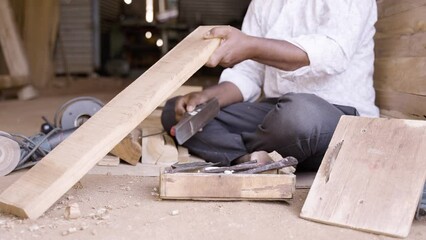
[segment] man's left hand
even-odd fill
[[[217,38],[221,38],[222,40],[220,45],[211,56],[209,60],[206,64],[206,66],[211,67],[215,67],[218,65],[225,67],[231,67],[236,64],[243,61],[251,58],[252,48],[253,46],[252,41],[253,37],[247,35],[235,28],[230,26],[224,27],[215,27],[205,34],[204,37],[206,39]]]

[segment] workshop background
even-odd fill
[[[0,136],[0,188],[1,193],[27,172],[29,166],[14,170],[1,171],[3,165],[8,165],[7,158],[21,160],[30,150],[30,141],[37,142],[52,131],[52,126],[64,129],[67,121],[80,126],[87,118],[133,82],[185,37],[200,25],[229,25],[240,28],[250,0],[0,0]],[[299,215],[316,173],[310,173],[303,178],[299,174],[292,198],[281,202],[223,201],[160,201],[161,189],[159,183],[160,170],[172,160],[194,160],[185,148],[170,143],[163,131],[160,120],[163,103],[120,143],[126,151],[115,148],[90,171],[37,220],[21,219],[0,212],[0,239],[57,239],[61,237],[73,239],[258,239],[345,239],[376,240],[390,239],[383,236],[301,220]],[[376,90],[376,102],[383,118],[426,120],[426,0],[378,0],[378,21],[376,25],[374,86]],[[396,128],[399,133],[416,124],[394,125],[392,129],[376,136],[384,147],[400,144],[395,149],[411,147],[417,151],[408,151],[401,161],[406,161],[416,154],[420,155],[426,141],[416,141],[414,137],[401,134],[399,139],[391,139],[389,134]],[[222,68],[209,68],[203,67],[174,94],[183,94],[216,84]],[[425,187],[408,239],[425,239],[426,191]],[[384,203],[374,206],[386,213],[395,209],[385,209],[389,202],[396,203],[402,213],[408,198],[402,186],[393,198],[382,199],[382,189],[378,189],[375,196]],[[1,143],[10,142],[9,134],[30,139],[14,149]],[[384,188],[398,187],[404,178],[399,175],[390,177]],[[362,152],[382,157],[377,151],[359,151],[355,148],[345,148],[354,159]],[[378,161],[371,164],[370,170],[383,169]],[[363,217],[370,220],[383,215],[371,213]],[[191,193],[191,188],[181,187],[179,193]],[[71,209],[78,209],[78,217],[71,217]],[[386,151],[385,160],[392,159],[392,151]],[[419,126],[415,136],[425,136]],[[76,117],[73,111],[86,113]],[[404,171],[409,176],[414,169]],[[387,223],[389,219],[382,219],[381,223]],[[236,190],[228,186],[231,193]]]

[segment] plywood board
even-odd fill
[[[340,120],[316,177],[301,212],[301,217],[314,221],[382,234],[399,237],[406,237],[409,232],[417,206],[418,200],[426,178],[426,166],[425,162],[426,150],[426,121],[391,119],[379,119],[343,116]],[[343,144],[335,160],[331,164],[329,161],[335,146],[342,140]]]
[[[163,173],[160,177],[160,198],[165,199],[182,199],[205,200],[283,200],[292,198],[295,188],[295,175],[265,174],[218,174],[196,173]]]
[[[23,217],[36,218],[42,214],[83,176],[103,157],[131,131],[137,126],[162,102],[200,68],[205,64],[210,56],[219,45],[220,39],[204,40],[202,36],[212,27],[199,27],[136,80],[113,99],[100,110],[17,181],[0,194],[0,211],[7,212]]]

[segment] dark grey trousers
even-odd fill
[[[333,105],[313,94],[296,93],[288,93],[279,98],[271,98],[255,103],[246,102],[238,103],[222,108],[217,117],[204,127],[202,130],[182,145],[188,148],[190,153],[212,162],[218,162],[222,165],[231,165],[233,160],[251,152],[263,150],[268,152],[276,151],[283,156],[292,156],[298,159],[298,170],[317,170],[339,120],[342,115],[358,115],[357,110],[353,107]],[[169,100],[164,107],[161,119],[164,128],[168,133],[172,126],[176,125],[174,109],[176,98]]]

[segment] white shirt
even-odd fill
[[[242,31],[249,35],[272,39],[285,40],[297,46],[306,52],[311,64],[293,71],[285,71],[250,60],[243,61],[232,68],[225,69],[220,78],[220,82],[230,81],[238,87],[246,101],[255,101],[260,97],[263,86],[264,96],[268,98],[281,96],[290,92],[315,94],[333,104],[345,105],[355,107],[359,112],[361,116],[377,117],[380,113],[374,103],[375,93],[373,86],[374,56],[374,44],[373,37],[375,33],[374,25],[377,19],[377,11],[376,0],[252,0],[243,23]]]

